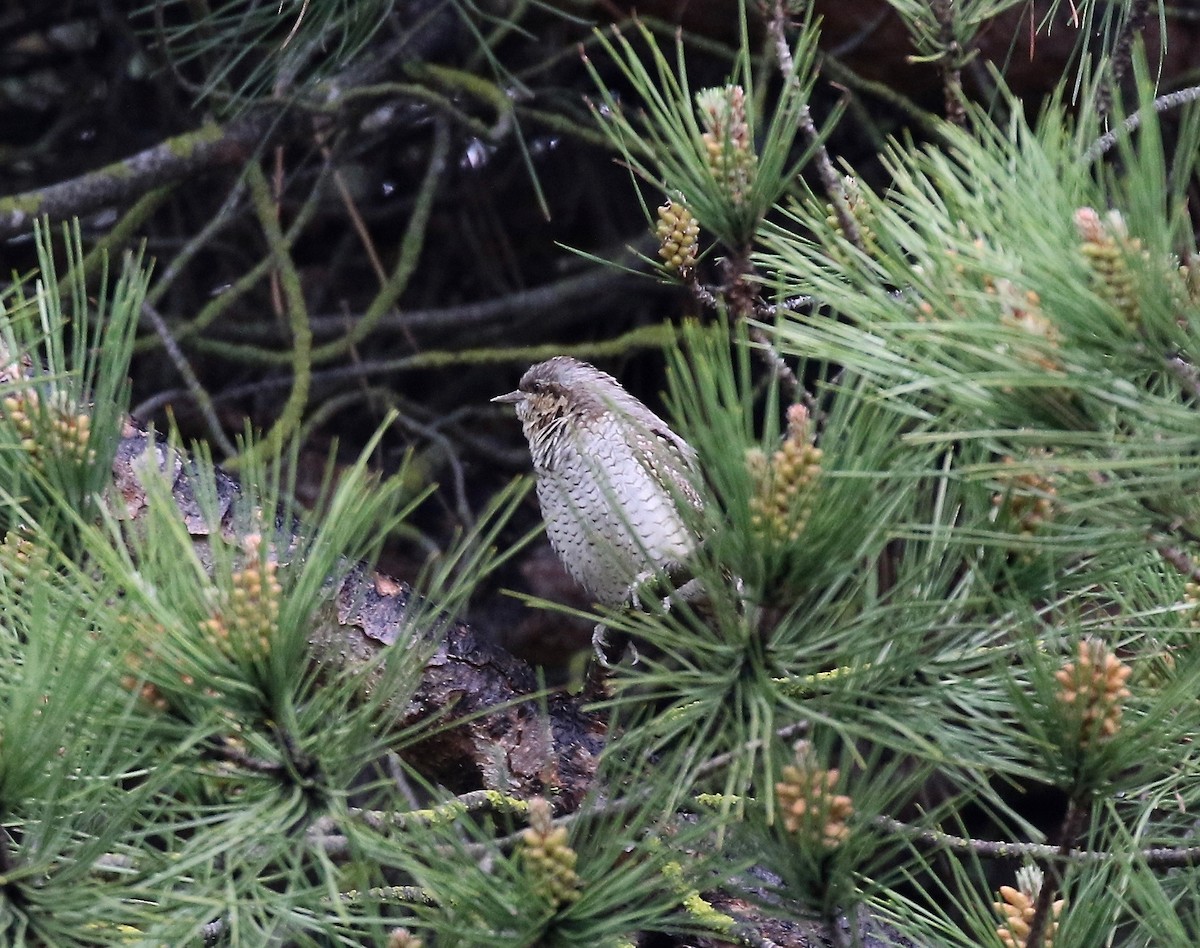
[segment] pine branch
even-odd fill
[[[1118,35],[1111,54],[1111,77],[1099,88],[1097,96],[1097,109],[1101,117],[1108,117],[1112,112],[1114,101],[1114,87],[1119,87],[1132,65],[1134,42],[1136,38],[1145,28],[1150,8],[1150,0],[1133,0]]]
[[[265,141],[284,141],[302,128],[294,112],[272,108],[255,110],[224,125],[210,124],[164,141],[137,154],[75,178],[32,191],[0,198],[0,239],[31,230],[34,221],[44,216],[57,220],[72,216],[83,216],[112,205],[124,205],[155,189],[193,177],[217,167],[241,167]]]
[[[1173,546],[1164,544],[1156,547],[1157,551],[1163,559],[1181,575],[1190,581],[1200,583],[1200,567],[1193,558],[1183,551]]]
[[[1150,847],[1130,853],[1078,849],[1051,844],[1021,843],[998,840],[981,840],[958,836],[937,830],[916,827],[891,817],[881,815],[872,819],[872,825],[887,833],[900,835],[927,850],[969,853],[985,858],[1003,860],[1033,860],[1051,862],[1093,864],[1137,860],[1152,868],[1174,868],[1200,865],[1200,846],[1162,847]]]
[[[1115,146],[1122,136],[1137,130],[1143,124],[1145,117],[1141,110],[1132,114],[1122,121],[1120,125],[1096,139],[1081,157],[1081,161],[1086,164],[1093,162],[1101,157]],[[1163,113],[1200,99],[1200,86],[1193,86],[1156,97],[1151,104],[1152,110],[1157,113]]]
[[[329,112],[325,102],[315,99],[283,106],[276,100],[251,108],[223,124],[211,123],[165,140],[134,155],[71,179],[23,193],[0,197],[0,240],[31,230],[34,221],[44,216],[54,220],[85,216],[106,207],[127,204],[156,189],[196,177],[215,168],[243,166],[257,152],[271,144],[282,144],[311,133],[311,124],[305,117]],[[448,16],[438,15],[384,45],[373,55],[364,56],[348,65],[342,72],[324,81],[320,91],[327,101],[336,103],[356,87],[370,84],[400,56],[414,62],[432,54],[449,40]]]
[[[800,128],[813,151],[818,176],[837,217],[839,225],[846,239],[860,251],[864,249],[861,231],[850,209],[838,175],[834,168],[816,127],[808,103],[803,103],[799,110]],[[773,10],[767,24],[775,44],[776,54],[785,83],[794,81],[794,67],[786,36],[787,16],[783,0],[774,0]]]
[[[964,105],[961,70],[961,64],[966,58],[955,36],[955,5],[952,0],[931,0],[930,9],[939,27],[940,35],[939,39],[942,49],[938,62],[942,74],[946,119],[955,125],[964,127],[967,117]]]
[[[426,722],[429,735],[403,752],[413,767],[431,780],[464,792],[486,787],[524,796],[553,789],[564,807],[574,808],[590,789],[605,733],[600,718],[583,712],[571,697],[555,693],[541,702],[530,699],[540,691],[536,672],[464,624],[446,621],[436,657],[428,664],[413,702],[395,710],[398,732]],[[406,622],[417,608],[411,587],[359,565],[350,570],[337,592],[332,609],[314,625],[309,636],[313,658],[330,674],[369,665],[381,650],[406,641]],[[114,485],[124,502],[132,526],[148,506],[140,471],[148,462],[169,473],[179,513],[194,542],[203,546],[216,533],[235,534],[247,517],[238,482],[218,469],[212,472],[217,490],[218,523],[211,523],[195,501],[196,462],[166,445],[161,439],[129,422],[122,434],[113,466]]]

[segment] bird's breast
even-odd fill
[[[572,576],[599,601],[614,605],[623,601],[629,586],[640,574],[680,562],[692,550],[692,538],[679,513],[673,492],[661,482],[643,456],[645,447],[625,436],[620,425],[602,425],[576,433],[577,437],[562,439],[545,453],[537,467],[537,491],[550,542]]]

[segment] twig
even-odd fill
[[[281,775],[285,770],[285,766],[277,761],[268,761],[250,755],[240,749],[227,740],[223,740],[218,744],[209,744],[208,748],[213,756],[252,772],[275,776]]]
[[[429,905],[436,904],[430,892],[420,886],[402,885],[372,887],[364,892],[353,889],[340,893],[340,901],[347,903],[368,900],[375,902],[387,902],[395,904],[417,903]]]
[[[794,63],[790,47],[787,42],[786,31],[787,18],[782,0],[775,0],[769,26],[776,50],[776,56],[785,81],[791,81],[794,70]]]
[[[1047,928],[1053,918],[1052,907],[1055,897],[1061,886],[1061,873],[1056,863],[1047,860],[1047,865],[1035,904],[1034,913],[1026,940],[1027,945],[1039,948],[1044,945]],[[1084,806],[1073,795],[1069,802],[1060,831],[1059,855],[1069,854],[1076,838],[1081,832],[1086,814]]]
[[[210,436],[227,458],[237,455],[237,449],[226,435],[214,407],[212,399],[194,372],[189,362],[172,335],[170,328],[162,316],[148,300],[142,303],[142,314],[149,321],[161,340],[165,350],[183,381],[196,406],[208,427]]]
[[[332,178],[340,200],[366,254],[372,270],[380,287],[386,286],[388,277],[370,233],[358,209],[353,196],[340,169],[334,165],[332,151],[326,143],[326,136],[319,133],[317,137],[324,160],[333,167]],[[420,351],[416,340],[407,324],[402,321],[398,325],[412,351]],[[400,312],[394,304],[389,312],[398,317]]]
[[[831,203],[843,234],[848,241],[861,251],[865,251],[859,227],[851,212],[839,177],[824,146],[807,103],[801,103],[798,115],[800,129],[814,151],[814,161],[819,179]],[[777,58],[785,82],[795,82],[794,66],[786,35],[786,14],[782,0],[774,0],[773,12],[767,24],[775,44]]]
[[[772,342],[761,329],[746,321],[750,338],[755,344],[755,350],[779,380],[789,400],[794,400],[801,395],[803,389],[795,373],[775,348]],[[715,311],[721,307],[721,298],[710,288],[700,283],[693,275],[686,283],[696,301]],[[739,318],[751,315],[762,316],[761,302],[747,302],[748,311],[738,312]]]
[[[1178,548],[1164,544],[1156,547],[1157,551],[1164,560],[1173,567],[1183,576],[1193,582],[1200,583],[1200,569],[1189,555]]]
[[[399,259],[379,291],[367,307],[362,317],[344,337],[319,346],[313,350],[312,357],[314,363],[326,362],[339,357],[371,334],[379,321],[393,308],[416,270],[424,243],[436,195],[440,187],[449,157],[451,138],[446,122],[438,120],[434,126],[433,142],[426,171],[418,189],[413,209],[400,244]]]
[[[750,339],[756,346],[761,358],[765,361],[776,376],[788,401],[794,401],[802,394],[802,386],[796,374],[777,350],[772,342],[758,326],[748,324],[748,334]]]
[[[689,290],[697,302],[710,309],[717,310],[721,304],[721,300],[711,287],[700,283],[698,280],[690,279],[687,284]]]
[[[929,7],[939,26],[942,51],[938,64],[942,75],[946,118],[954,125],[962,127],[966,125],[966,113],[963,101],[961,66],[963,58],[962,49],[954,35],[955,15],[953,0],[934,0]]]
[[[285,305],[285,313],[292,336],[291,350],[289,354],[291,391],[274,424],[257,445],[228,460],[225,464],[235,469],[248,461],[252,452],[261,455],[281,449],[286,440],[298,427],[311,390],[314,357],[311,332],[308,325],[307,307],[298,270],[290,252],[291,243],[284,234],[277,215],[274,197],[265,174],[257,163],[251,162],[246,170],[252,204],[268,246]]]
[[[175,331],[176,340],[182,341],[198,335],[205,330],[231,306],[257,285],[270,271],[274,263],[274,256],[269,252],[226,288],[203,306],[190,321],[177,327]],[[308,196],[298,210],[293,212],[292,219],[285,236],[286,246],[292,246],[311,220],[321,202],[325,177],[330,168],[324,164]],[[154,340],[143,338],[135,342],[135,354],[149,348],[142,343]],[[248,163],[242,170],[243,182],[252,164]],[[281,353],[279,361],[286,363],[289,359],[288,353]],[[221,211],[227,207],[231,213],[235,206],[224,204]],[[151,293],[151,302],[157,302],[157,297]],[[195,250],[202,249],[202,245],[197,244]],[[185,249],[193,245],[190,241]]]
[[[407,829],[417,826],[428,826],[451,821],[466,813],[488,813],[523,814],[528,812],[528,802],[494,790],[476,790],[457,795],[454,799],[423,809],[415,809],[405,812],[392,812],[348,807],[347,813],[371,828],[380,832],[390,829]]]
[[[84,273],[90,276],[96,273],[102,261],[114,257],[117,251],[139,237],[146,222],[174,191],[174,186],[166,185],[149,191],[128,208],[117,223],[93,244],[81,263]],[[69,273],[63,280],[63,285],[69,285],[72,278]]]
[[[441,333],[474,328],[502,321],[506,327],[513,327],[536,320],[540,323],[547,314],[565,309],[572,311],[584,306],[587,313],[612,302],[604,294],[632,285],[648,285],[641,276],[604,267],[597,267],[544,285],[525,290],[518,290],[499,298],[439,308],[390,311],[377,322],[376,331],[434,330]],[[317,315],[312,318],[311,325],[315,335],[326,336],[345,330],[346,319],[345,315]]]
[[[468,500],[467,489],[467,479],[462,460],[455,449],[452,439],[440,431],[433,425],[425,424],[412,417],[411,413],[405,411],[397,419],[397,424],[424,438],[430,443],[441,447],[445,461],[451,472],[455,511],[463,528],[472,527],[476,521]]]
[[[183,245],[179,252],[175,254],[159,276],[154,286],[148,291],[146,299],[154,306],[187,265],[200,250],[204,248],[213,237],[230,222],[234,213],[238,208],[245,189],[245,174],[239,176],[215,213],[199,231]]]
[[[700,764],[695,773],[696,778],[707,776],[728,766],[734,759],[737,754],[757,750],[763,746],[763,742],[758,740],[752,740],[743,745],[738,751],[733,751],[717,755]],[[785,742],[808,732],[809,728],[809,721],[800,721],[782,727],[776,730],[775,735],[778,739]]]
[[[1141,127],[1144,109],[1129,116],[1116,128],[1099,137],[1085,152],[1081,160],[1086,163],[1096,160],[1112,148],[1123,134],[1134,131]],[[1193,86],[1157,97],[1151,104],[1154,111],[1160,113],[1200,99],[1200,86]]]
[[[762,319],[773,319],[788,313],[793,313],[810,308],[816,304],[816,298],[808,295],[799,295],[784,300],[775,304],[759,303],[756,308],[756,315]]]
[[[586,359],[596,359],[624,355],[641,348],[656,349],[668,344],[674,336],[674,329],[661,323],[636,328],[616,338],[582,344],[572,347],[557,343],[511,348],[482,348],[453,351],[435,350],[389,359],[367,361],[357,364],[312,372],[313,386],[356,380],[369,375],[385,374],[469,365],[529,363],[565,353]],[[229,387],[213,397],[213,404],[288,388],[292,384],[290,377],[282,376]],[[131,413],[136,417],[145,418],[177,398],[188,394],[186,390],[175,389],[162,392],[141,402]]]
[[[1165,363],[1168,368],[1190,392],[1194,398],[1200,400],[1200,374],[1195,365],[1184,359],[1179,353],[1165,358]]]
[[[44,215],[54,219],[82,216],[112,205],[125,205],[153,189],[189,178],[214,167],[241,167],[257,149],[287,140],[302,128],[297,120],[305,111],[321,109],[320,102],[292,103],[282,110],[277,103],[251,110],[223,125],[210,124],[164,141],[141,152],[75,178],[19,194],[0,198],[0,240],[29,230],[34,220]],[[430,56],[452,41],[457,20],[447,5],[434,4],[431,11],[392,42],[381,47],[375,55],[359,57],[341,73],[325,81],[318,91],[329,101],[336,101],[346,90],[373,81],[399,61],[416,61]],[[175,77],[191,88],[183,76]]]
[[[1131,66],[1134,37],[1144,28],[1149,12],[1149,0],[1133,0],[1113,48],[1111,63],[1111,78],[1103,83],[1097,93],[1096,109],[1103,119],[1111,115],[1114,101],[1114,87],[1118,86]]]
[[[36,218],[45,215],[53,219],[84,215],[111,205],[124,205],[150,191],[198,174],[213,167],[242,165],[265,138],[285,138],[293,130],[292,113],[277,109],[254,110],[224,126],[209,125],[169,139],[135,155],[72,179],[21,194],[0,198],[0,238],[16,235],[29,229]]]
[[[1166,868],[1200,865],[1200,846],[1174,847],[1151,847],[1129,854],[1098,850],[1081,850],[1048,844],[972,839],[935,830],[918,828],[891,817],[881,815],[873,818],[870,823],[876,828],[886,833],[900,835],[927,849],[972,854],[989,859],[1029,859],[1047,862],[1098,863],[1138,859],[1150,868]]]

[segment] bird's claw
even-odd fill
[[[597,660],[601,666],[607,669],[612,668],[612,664],[609,660],[607,654],[608,641],[607,640],[607,627],[602,623],[597,623],[593,630],[592,639],[592,645],[593,651]]]
[[[609,646],[608,637],[608,628],[602,623],[597,623],[593,630],[592,641],[593,652],[600,665],[606,669],[614,668],[614,662],[610,660],[608,653]],[[631,663],[636,665],[640,657],[635,645],[628,641],[625,646],[631,656]]]
[[[653,580],[659,579],[659,572],[651,570],[645,570],[637,574],[627,590],[626,599],[632,609],[638,611],[644,611],[639,591]],[[666,596],[659,601],[664,612],[670,611],[671,603],[671,596]]]

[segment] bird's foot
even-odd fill
[[[607,635],[607,627],[602,623],[597,623],[594,628],[592,636],[592,646],[595,657],[601,666],[607,669],[613,667],[609,659],[607,654],[609,646]]]
[[[624,651],[628,650],[631,655],[633,664],[637,663],[639,657],[636,647],[629,641],[628,636],[622,633],[618,638],[618,645],[614,645],[608,641],[608,627],[603,623],[597,623],[593,630],[592,641],[593,651],[598,662],[604,669],[610,669],[621,660]],[[611,656],[614,651],[618,652],[614,658]]]
[[[646,611],[643,606],[641,597],[644,590],[654,591],[655,587],[659,587],[663,577],[660,572],[647,570],[637,574],[627,590],[626,599],[632,609],[639,611]],[[663,612],[670,611],[671,601],[671,595],[659,599]]]

